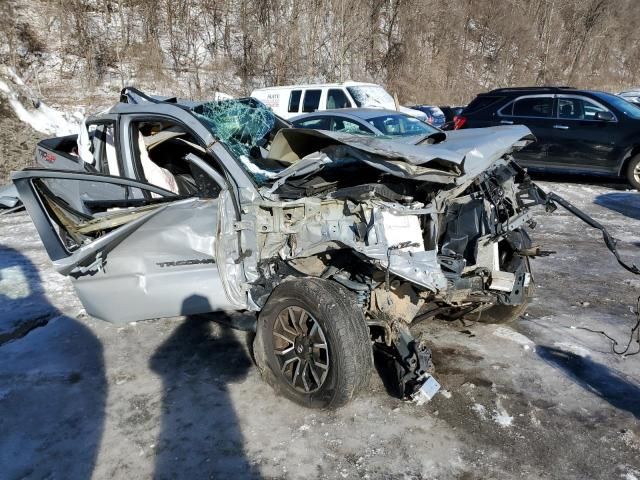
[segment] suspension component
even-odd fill
[[[430,378],[434,381],[429,383],[428,399],[440,388],[428,371],[432,368],[431,351],[425,344],[416,340],[406,326],[396,323],[392,327],[394,339],[390,346],[380,343],[374,343],[375,350],[378,355],[377,363],[384,369],[389,383],[388,387],[399,397],[412,400],[416,394]]]

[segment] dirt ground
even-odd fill
[[[619,267],[602,242],[601,236],[561,209],[552,215],[542,214],[533,233],[534,242],[558,253],[533,262],[537,292],[527,314],[513,326],[436,321],[417,326],[414,333],[423,335],[433,349],[436,376],[444,388],[430,403],[420,406],[390,397],[375,371],[368,391],[339,411],[310,411],[277,397],[259,377],[249,355],[250,334],[230,330],[206,318],[176,318],[118,326],[91,319],[84,314],[66,278],[55,274],[29,219],[24,213],[0,217],[0,479],[260,478],[478,479],[640,479],[640,355],[625,358],[612,354],[607,339],[578,327],[601,330],[626,343],[635,316],[631,311],[640,292],[640,279]],[[640,193],[625,190],[624,184],[604,185],[593,179],[544,177],[541,185],[564,196],[602,221],[620,241],[622,255],[640,265]]]
[[[18,170],[32,165],[33,159],[33,154],[36,143],[47,136],[25,126],[16,116],[11,108],[0,95],[0,186],[8,182],[10,172],[14,170]]]

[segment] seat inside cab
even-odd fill
[[[151,121],[142,121],[134,124],[133,138],[136,139],[134,150],[139,169],[145,181],[181,196],[192,196],[201,194],[203,190],[210,191],[212,187],[211,184],[203,185],[203,175],[184,158],[190,153],[202,158],[208,157],[206,151],[193,136],[182,127],[169,122]]]

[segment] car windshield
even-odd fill
[[[395,102],[393,98],[383,87],[376,85],[368,85],[366,86],[353,86],[347,87],[347,89],[353,98],[358,107],[378,107],[390,109],[395,109]]]
[[[399,114],[388,114],[366,120],[385,135],[393,137],[398,136],[429,135],[438,132],[439,130],[411,116]]]
[[[197,106],[192,109],[193,113],[201,122],[241,163],[244,168],[258,184],[263,185],[270,182],[285,167],[268,164],[264,159],[265,150],[277,130],[278,120],[272,111],[259,101],[250,98],[237,100],[233,99],[216,102],[208,102]]]
[[[625,115],[631,118],[636,119],[640,119],[640,107],[633,104],[622,98],[612,94],[601,92],[594,92],[595,96],[601,99],[610,104]]]
[[[243,155],[248,155],[254,147],[261,147],[266,144],[268,135],[275,126],[276,118],[272,111],[260,102],[253,99],[243,99],[239,100],[228,100],[201,104],[193,108],[193,113],[219,141],[225,144],[229,150],[238,156]]]

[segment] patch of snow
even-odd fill
[[[25,299],[31,294],[29,286],[29,279],[27,278],[21,265],[15,265],[0,269],[0,294],[10,300]]]
[[[0,90],[5,97],[19,119],[32,127],[36,131],[50,135],[61,136],[73,134],[77,132],[79,124],[77,113],[73,114],[63,113],[53,108],[38,100],[33,101],[34,105],[34,109],[29,109],[24,106],[20,100],[18,95],[5,81],[0,81]],[[15,85],[26,88],[23,81],[9,68],[4,68],[2,71],[5,75],[11,78]]]
[[[6,70],[9,75],[16,84],[20,86],[24,86],[25,85],[23,81],[15,72],[11,67],[7,67]]]
[[[500,326],[502,327],[497,327],[493,334],[495,336],[512,341],[524,347],[528,347],[527,349],[532,347],[536,344],[527,337],[507,327]]]
[[[476,403],[471,407],[473,411],[477,413],[481,419],[486,420],[487,416],[486,411],[486,409],[482,404]]]
[[[69,135],[77,132],[78,128],[78,124],[72,121],[67,120],[63,114],[41,102],[35,110],[27,110],[20,102],[17,98],[12,98],[9,92],[9,103],[20,120],[28,124],[34,129],[42,133],[59,136]]]
[[[587,349],[578,345],[573,344],[568,342],[555,342],[553,346],[562,350],[567,351],[574,354],[579,356],[585,358],[590,356],[590,351]]]
[[[497,400],[496,405],[496,410],[495,408],[492,417],[495,422],[499,425],[503,427],[508,427],[512,425],[513,417],[509,415],[507,411],[503,408],[499,400]]]

